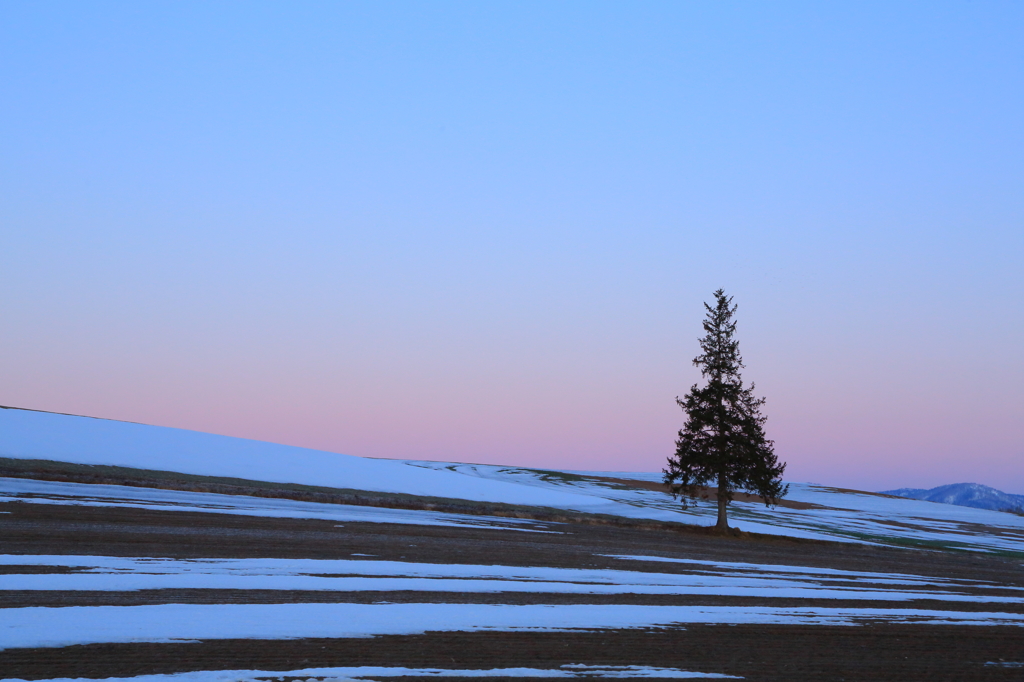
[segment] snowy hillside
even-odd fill
[[[990,487],[975,483],[959,483],[940,486],[930,489],[917,489],[905,488],[888,491],[882,493],[896,496],[928,501],[1000,511],[1024,508],[1024,495],[1017,495],[1006,493]]]
[[[208,476],[236,477],[255,480],[407,494],[526,505],[547,505],[563,507],[588,504],[590,500],[568,492],[531,490],[501,481],[461,476],[448,471],[411,466],[405,461],[364,458],[303,448],[171,428],[69,415],[6,408],[0,410],[0,457],[49,460],[91,465],[107,465]]]
[[[0,409],[0,672],[8,682],[272,682],[276,680],[499,679],[742,679],[765,682],[804,680],[1009,680],[1018,672],[1024,619],[1024,516],[800,483],[776,509],[737,500],[729,520],[747,532],[724,536],[695,527],[715,524],[713,503],[682,510],[653,473],[557,471],[477,464],[369,459],[173,429],[13,409]]]
[[[660,486],[660,473],[570,472],[491,465],[364,458],[170,428],[14,409],[0,409],[0,458],[42,460],[89,465],[106,465],[185,474],[409,495],[567,511],[660,522],[713,526],[715,510],[708,502],[685,510]],[[731,524],[749,532],[812,539],[1024,554],[1024,517],[981,509],[945,505],[804,483],[792,483],[789,497],[776,509],[749,502],[734,502],[730,508]],[[89,497],[89,504],[155,507],[165,506],[215,509],[221,513],[312,518],[339,518],[339,505],[168,490],[155,491],[121,486],[29,481],[22,478],[0,479],[0,499],[21,499],[64,504]],[[467,520],[453,517],[450,523],[465,524]],[[423,523],[437,523],[437,518],[424,519]]]

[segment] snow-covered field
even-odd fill
[[[0,477],[0,501],[16,501],[44,504],[147,509],[227,514],[276,518],[319,519],[343,522],[360,522],[459,527],[500,528],[536,532],[548,532],[548,523],[542,526],[531,520],[514,519],[484,515],[457,514],[425,510],[414,510],[307,502],[294,500],[121,486],[74,483]]]
[[[365,458],[177,429],[106,420],[13,409],[0,409],[0,456],[4,457],[119,466],[209,476],[233,477],[281,483],[296,483],[345,489],[396,493],[523,505],[566,507],[591,504],[592,500],[569,491],[530,489],[503,480],[464,476],[452,471],[412,465],[407,461]]]
[[[1024,626],[1024,614],[888,608],[812,608],[619,605],[397,604],[304,603],[296,604],[168,604],[124,607],[114,606],[75,607],[70,609],[26,608],[8,610],[0,627],[0,640],[5,648],[28,647],[61,647],[80,644],[159,642],[247,638],[269,640],[303,638],[341,638],[419,634],[429,631],[552,631],[666,627],[693,624],[736,624],[852,626],[862,622],[879,622],[956,625],[1003,625]]]
[[[659,573],[644,571],[460,564],[433,564],[362,559],[344,560],[282,559],[173,559],[54,555],[48,556],[0,555],[0,566],[74,569],[67,573],[50,572],[0,575],[0,590],[119,591],[169,589],[307,590],[348,592],[365,591],[409,591],[467,593],[533,592],[538,593],[681,595],[719,595],[778,598],[863,600],[896,602],[928,599],[953,602],[1024,604],[1024,588],[1009,588],[1015,595],[978,595],[974,589],[999,587],[980,581],[953,581],[920,576],[802,567],[692,561],[680,573]],[[674,561],[659,557],[614,557],[644,561]]]
[[[862,622],[1024,626],[1024,613],[1003,613],[998,605],[1024,604],[1024,588],[912,575],[795,566],[689,560],[652,556],[612,556],[626,564],[672,563],[678,572],[405,562],[361,558],[342,560],[284,559],[174,559],[60,555],[2,555],[0,565],[29,572],[0,574],[0,591],[44,591],[225,590],[294,590],[346,592],[517,593],[600,595],[690,595],[862,601],[864,605],[845,608],[603,605],[371,604],[170,604],[139,606],[97,606],[66,609],[26,608],[7,610],[0,626],[0,647],[62,647],[76,644],[249,638],[360,637],[388,634],[417,634],[429,630],[492,631],[662,627],[696,623],[853,625]],[[946,602],[942,610],[907,607],[900,603],[918,600]],[[957,603],[992,604],[990,611],[962,611]]]
[[[760,504],[735,501],[730,507],[731,524],[751,532],[811,539],[923,546],[981,551],[1024,554],[1024,517],[1007,513],[891,497],[867,492],[850,491],[806,483],[792,482],[787,500],[814,506],[807,509],[780,507],[769,509]],[[592,498],[590,504],[574,508],[584,511],[643,519],[714,525],[716,510],[712,504],[705,503],[683,510],[678,502],[665,493],[593,478],[597,477],[660,483],[661,473],[625,472],[560,472],[488,465],[410,462],[411,465],[461,473],[467,476],[517,483],[526,487],[554,491],[569,491]]]
[[[1017,568],[1024,553],[1024,517],[794,482],[789,499],[802,504],[772,509],[740,501],[732,504],[731,521],[746,531],[790,538],[839,541],[842,545],[779,540],[721,538],[651,526],[564,522],[494,515],[483,503],[632,519],[712,525],[715,512],[708,503],[686,510],[656,486],[658,473],[553,471],[490,465],[367,459],[143,425],[0,408],[0,457],[74,463],[441,498],[476,503],[481,513],[461,513],[11,477],[0,479],[0,539],[19,550],[0,554],[0,668],[29,651],[28,670],[54,670],[23,679],[63,679],[63,674],[138,682],[223,682],[280,678],[350,680],[428,677],[672,678],[735,677],[737,656],[725,652],[713,668],[630,658],[642,642],[609,660],[605,643],[635,633],[667,633],[680,638],[696,627],[760,628],[772,633],[800,627],[823,631],[910,627],[949,633],[951,644],[990,630],[1015,651],[1024,634],[1024,583]],[[599,636],[586,656],[568,658],[558,639],[545,641],[548,665],[522,665],[513,654],[491,655],[494,666],[455,663],[465,644],[446,651],[440,666],[415,665],[386,649],[384,665],[350,665],[327,654],[328,642],[400,638],[406,648],[440,634],[446,637]],[[228,653],[208,664],[147,648],[227,641]],[[325,643],[268,668],[254,665],[286,641]],[[169,674],[101,674],[78,660],[82,655],[99,656],[106,670],[163,670]],[[120,662],[123,657],[152,656],[148,668]],[[1015,660],[986,660],[992,669],[1009,670]],[[759,654],[768,655],[789,636],[781,635]],[[237,642],[277,642],[251,651]],[[309,665],[310,650],[333,665]]]
[[[708,503],[684,510],[666,493],[593,478],[597,476],[651,482],[661,480],[657,472],[560,472],[506,466],[363,458],[162,427],[13,409],[0,409],[0,456],[167,471],[206,476],[218,476],[495,503],[532,506],[641,519],[713,525],[714,508]],[[788,499],[814,506],[801,509],[734,502],[731,508],[732,523],[745,531],[802,538],[947,548],[1024,555],[1024,517],[1006,513],[844,490],[793,481]],[[187,508],[190,501],[226,512],[276,515],[335,514],[339,520],[352,517],[354,510],[339,510],[337,506],[248,499],[244,502],[163,492],[160,497],[150,494],[144,504],[164,503]],[[407,522],[496,524],[527,529],[533,526],[501,520],[407,513]],[[96,486],[88,504],[138,503],[140,494],[113,491],[108,486]],[[28,492],[7,481],[0,492],[25,497]],[[39,494],[57,500],[55,487]],[[85,499],[79,491],[69,496]]]

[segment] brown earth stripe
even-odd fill
[[[0,670],[6,676],[33,680],[57,677],[97,678],[205,670],[255,669],[284,671],[312,667],[365,665],[479,669],[523,666],[553,669],[566,664],[611,665],[645,665],[738,675],[749,681],[774,682],[801,680],[859,680],[879,682],[1020,680],[1021,670],[984,665],[990,661],[1022,659],[1024,636],[1019,627],[879,625],[847,627],[805,626],[690,626],[684,629],[624,630],[542,633],[430,633],[423,635],[344,639],[267,640],[222,640],[197,643],[88,645],[53,649],[13,649],[0,652]]]
[[[95,591],[0,591],[0,608],[91,606],[113,605],[118,606],[183,603],[197,604],[376,603],[438,603],[527,605],[614,604],[675,606],[734,606],[796,608],[860,608],[921,609],[958,612],[1024,613],[1024,605],[996,602],[925,600],[894,601],[775,598],[705,595],[583,595],[552,593],[480,593],[393,591],[344,592],[288,590],[175,589],[123,592]]]
[[[384,560],[420,561],[430,563],[470,563],[587,568],[614,568],[658,572],[687,572],[694,567],[680,564],[612,559],[602,554],[652,555],[700,560],[838,568],[846,570],[907,573],[965,580],[981,580],[1024,588],[1024,575],[1017,560],[976,553],[927,551],[836,543],[808,544],[715,537],[683,536],[666,532],[569,525],[564,536],[498,530],[284,519],[170,511],[6,503],[0,503],[0,510],[13,513],[0,515],[0,554],[92,554],[97,555],[184,558],[294,558],[346,559],[359,552]]]
[[[440,511],[448,513],[504,517],[516,519],[532,519],[542,522],[605,525],[637,528],[646,527],[688,533],[708,534],[715,532],[700,525],[675,522],[667,522],[533,506],[482,502],[458,499],[425,497],[399,493],[386,493],[347,489],[336,489],[305,485],[272,483],[250,480],[178,474],[173,472],[130,469],[120,467],[77,465],[68,463],[42,460],[23,460],[0,457],[0,477],[86,484],[97,484],[290,500],[331,504],[414,510]],[[734,499],[742,501],[762,501],[759,497],[737,492]],[[802,503],[786,501],[784,505],[802,509],[811,508]],[[574,477],[596,481],[614,481],[603,477]],[[637,483],[639,487],[649,488],[648,483],[622,480],[626,483]],[[668,496],[668,490],[654,488]]]

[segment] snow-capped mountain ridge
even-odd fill
[[[882,491],[883,493],[906,498],[1001,511],[1024,508],[1024,495],[1017,495],[1003,492],[985,485],[974,483],[959,483],[940,486],[930,489],[903,488],[894,490]]]

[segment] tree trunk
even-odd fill
[[[718,512],[716,528],[721,531],[729,531],[727,519],[727,506],[728,500],[725,491],[725,481],[719,478],[718,485],[717,496]]]

